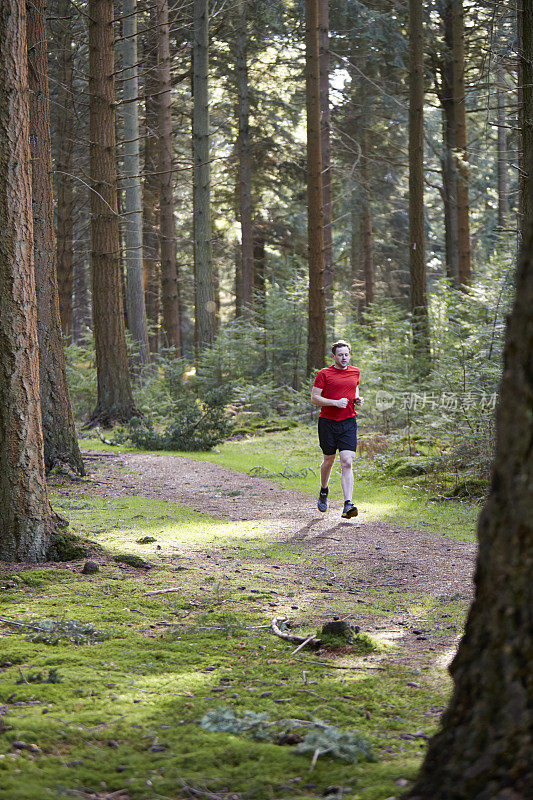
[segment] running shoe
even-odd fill
[[[345,501],[343,511],[341,515],[342,518],[350,518],[354,517],[358,515],[358,508],[349,501]]]
[[[321,488],[318,499],[317,504],[318,510],[322,512],[326,512],[328,505],[328,489]]]

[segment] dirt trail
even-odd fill
[[[475,545],[388,524],[366,521],[362,502],[359,517],[352,520],[342,520],[338,503],[324,514],[318,512],[314,499],[302,493],[286,489],[269,480],[257,478],[210,463],[177,456],[145,454],[114,454],[93,452],[87,455],[91,477],[96,481],[92,493],[106,497],[140,494],[156,499],[174,501],[222,520],[260,520],[266,533],[275,533],[279,539],[324,553],[333,552],[347,564],[352,561],[358,569],[358,584],[372,586],[397,587],[424,592],[437,597],[459,595],[466,598],[471,595],[476,550]]]
[[[282,487],[275,482],[186,457],[164,455],[115,453],[93,451],[84,455],[89,479],[75,483],[57,476],[53,479],[57,491],[63,496],[90,495],[113,498],[135,495],[176,502],[223,521],[257,520],[267,542],[273,538],[301,555],[275,565],[259,552],[256,556],[227,555],[224,549],[193,547],[189,542],[175,542],[181,554],[189,554],[199,575],[212,571],[231,584],[243,583],[243,571],[255,574],[254,582],[274,590],[275,599],[262,608],[268,614],[279,614],[317,626],[336,615],[354,620],[362,629],[397,646],[392,657],[395,663],[418,669],[449,663],[462,631],[462,617],[472,598],[476,545],[386,523],[367,520],[364,503],[357,497],[360,513],[356,519],[342,520],[340,504],[334,503],[325,515],[318,512],[314,497]],[[316,554],[333,555],[334,560],[322,561]],[[371,663],[374,655],[363,660]]]

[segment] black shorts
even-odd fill
[[[337,451],[350,450],[355,452],[357,447],[357,421],[355,417],[339,421],[319,417],[318,424],[318,433],[320,446],[324,455],[334,455]]]

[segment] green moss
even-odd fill
[[[134,554],[118,554],[113,557],[113,560],[118,563],[123,564],[137,568],[146,569],[150,569],[151,565],[142,558]]]
[[[317,800],[331,784],[353,787],[348,796],[376,800],[398,795],[396,780],[413,778],[450,691],[449,675],[432,654],[416,669],[401,660],[410,656],[408,636],[387,647],[387,634],[390,624],[429,629],[450,646],[462,626],[469,598],[430,595],[398,588],[361,586],[332,552],[325,556],[279,540],[259,522],[222,522],[176,504],[139,496],[106,499],[85,496],[59,499],[57,503],[82,535],[90,535],[110,558],[97,575],[83,576],[67,567],[16,572],[16,585],[2,591],[3,619],[74,619],[113,634],[106,640],[79,647],[62,640],[54,646],[27,640],[27,632],[0,623],[4,649],[0,661],[0,703],[6,706],[0,743],[0,800],[35,800],[80,791],[109,794],[125,788],[132,800],[178,796],[183,782],[202,791],[229,791],[259,800]],[[377,761],[352,764],[321,755],[311,772],[312,753],[298,753],[291,744],[249,740],[234,734],[202,730],[201,717],[221,704],[240,718],[250,709],[283,728],[285,719],[322,720],[342,733],[355,730],[370,742]],[[291,449],[284,434],[225,445],[208,459],[246,469],[261,464],[276,473],[287,465],[296,472],[318,464],[314,433],[299,428]],[[359,461],[357,490],[364,499],[367,517],[420,520],[432,510],[417,487],[398,492],[404,482],[383,479],[383,473],[366,461]],[[291,656],[294,646],[275,637],[268,628],[274,612],[291,616],[295,631],[313,633],[334,613],[362,627],[352,644],[335,653],[316,654],[307,650]],[[156,569],[135,573],[123,569],[111,558],[123,552],[153,558]],[[465,539],[470,504],[457,503],[455,516],[440,506],[443,525],[457,523]],[[315,493],[315,477],[311,475],[278,479],[285,486]],[[61,675],[61,683],[20,682],[22,674]],[[17,739],[40,746],[42,754],[37,757],[24,750],[15,756],[12,745]],[[326,585],[324,569],[334,570],[338,584]],[[162,548],[156,553],[155,542],[139,543],[152,536]],[[350,594],[338,588],[352,580]],[[174,592],[149,594],[168,587]]]
[[[86,557],[88,553],[87,546],[82,543],[79,537],[67,530],[63,530],[54,534],[51,544],[48,556],[50,560],[63,562],[80,559]]]

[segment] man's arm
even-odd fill
[[[333,399],[322,397],[322,388],[315,386],[312,388],[311,399],[311,404],[319,406],[331,406],[341,408],[346,408],[348,404],[348,398]]]

